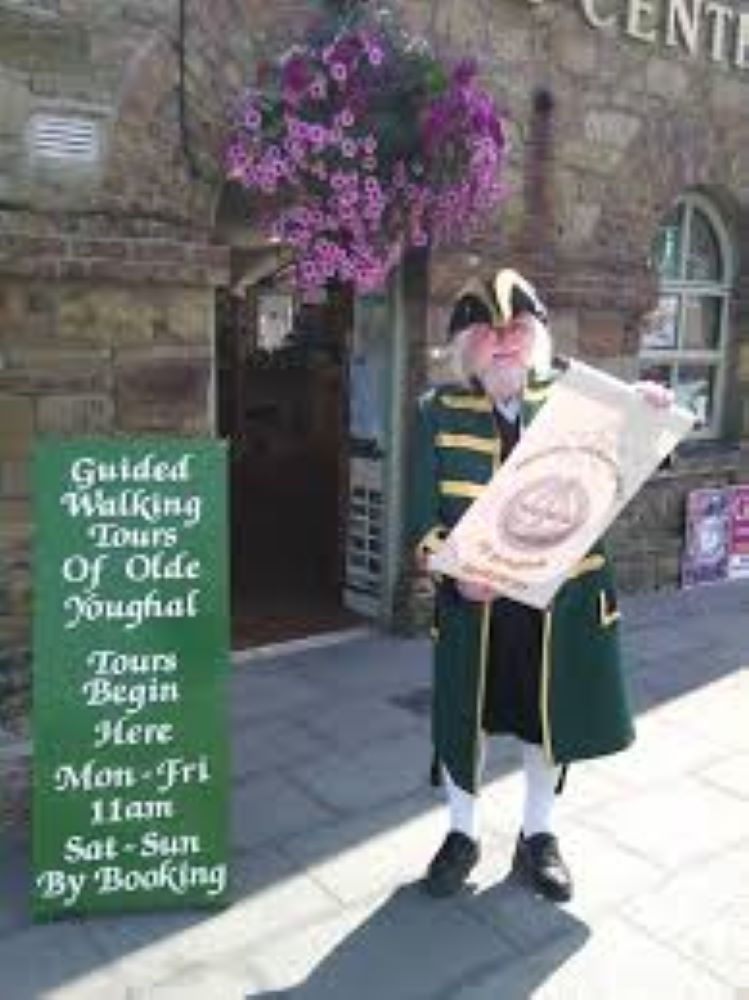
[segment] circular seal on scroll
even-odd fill
[[[579,479],[555,473],[549,473],[527,483],[508,499],[499,515],[499,529],[517,547],[535,550],[548,548],[564,541],[585,523],[591,508],[589,497]]]

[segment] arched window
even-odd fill
[[[659,295],[657,307],[644,319],[639,358],[640,377],[652,379],[672,387],[679,402],[693,410],[697,417],[695,437],[715,437],[720,433],[721,410],[725,370],[729,295],[732,270],[729,239],[719,215],[705,197],[689,193],[681,198],[661,224],[653,245],[653,263],[659,276]]]

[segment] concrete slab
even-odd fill
[[[10,1000],[71,1000],[124,1000],[126,994],[124,985],[110,969],[89,934],[85,923],[81,921],[68,921],[64,923],[34,926],[11,934],[0,941],[0,967],[2,978],[2,994]]]
[[[728,984],[670,949],[653,941],[645,933],[630,926],[618,917],[612,917],[596,928],[590,936],[585,936],[584,929],[561,935],[545,947],[500,971],[467,983],[450,995],[456,1000],[488,1000],[495,997],[505,1000],[567,1000],[601,1000],[608,997],[617,1000],[642,1000],[646,997],[666,997],[681,1000],[735,1000],[735,992]]]
[[[657,939],[688,955],[739,989],[749,992],[749,838],[735,848],[678,873],[624,906],[623,914]]]
[[[501,967],[512,959],[509,947],[488,929],[476,923],[448,901],[443,905],[427,898],[416,887],[404,887],[383,900],[347,910],[345,922],[324,921],[308,927],[299,935],[279,940],[253,963],[276,988],[292,988],[295,1000],[379,1000],[386,997],[407,1000],[430,1000],[435,997],[450,995],[451,988],[465,977]]]
[[[287,771],[296,784],[312,797],[332,810],[346,813],[376,807],[418,791],[426,786],[431,755],[431,745],[425,735],[413,735],[385,738],[356,752],[330,754],[304,767],[296,767]]]
[[[687,864],[697,862],[710,854],[730,848],[749,833],[749,804],[690,777],[681,777],[652,787],[625,800],[602,808],[586,818],[586,824],[607,832],[616,841],[666,870],[678,869]]]
[[[291,782],[280,771],[264,775],[251,775],[246,782],[235,790],[231,801],[232,823],[231,842],[234,849],[241,851],[252,849],[260,845],[272,842],[277,843],[285,837],[332,822],[337,817],[334,811],[312,799],[298,785]]]

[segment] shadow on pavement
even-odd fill
[[[431,900],[417,882],[400,888],[330,953],[306,980],[289,989],[246,994],[246,1000],[365,1000],[381,1000],[386,997],[431,1000],[452,1000],[457,997],[473,1000],[496,995],[492,982],[500,976],[502,983],[501,1000],[524,1000],[587,943],[591,932],[587,925],[562,909],[534,898],[509,878],[481,893],[447,900]],[[554,943],[529,966],[509,942],[526,937],[528,919],[539,913],[546,930],[545,944]]]

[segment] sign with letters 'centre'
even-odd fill
[[[34,786],[33,808],[34,914],[39,920],[69,914],[221,904],[227,888],[228,757],[225,690],[228,658],[228,617],[225,448],[216,441],[137,439],[43,441],[35,455]]]

